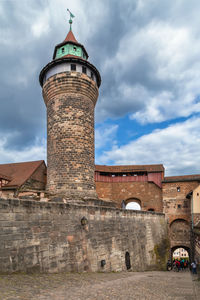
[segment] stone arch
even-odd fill
[[[137,198],[130,198],[124,201],[125,205],[126,210],[127,209],[131,209],[132,208],[127,208],[127,205],[131,206],[129,205],[133,204],[134,205],[135,203],[138,208],[134,208],[137,210],[141,210],[142,209],[141,200]]]
[[[172,248],[173,247],[179,246],[181,245],[185,245],[185,246],[181,248],[188,247],[190,246],[190,231],[191,231],[189,222],[184,219],[179,218],[174,220],[170,223],[169,230],[169,234]]]
[[[189,261],[191,261],[191,251],[190,247],[183,245],[185,244],[179,244],[181,245],[177,245],[173,247],[171,247],[171,262],[173,259],[173,253],[176,249],[181,248],[185,249],[188,253],[189,257]]]

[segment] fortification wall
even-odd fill
[[[125,200],[137,198],[141,203],[142,210],[153,209],[158,212],[163,212],[162,194],[162,190],[155,184],[151,182],[96,182],[96,190],[99,198],[104,199],[109,199],[116,203],[119,208],[121,208],[122,200],[127,201]]]
[[[125,258],[126,252],[129,252],[132,270],[139,270],[158,269],[165,268],[168,250],[167,229],[166,222],[163,214],[151,212],[131,211],[122,210],[109,207],[81,206],[72,204],[29,201],[30,200],[4,199],[0,199],[0,272],[31,271],[47,272],[74,271],[120,271],[126,269]],[[81,220],[85,216],[89,222],[86,226],[81,225]],[[105,266],[101,267],[102,259],[106,262]]]

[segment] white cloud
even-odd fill
[[[22,149],[24,150],[17,150],[9,149],[5,148],[7,137],[8,139],[9,135],[5,136],[6,135],[2,135],[0,138],[0,150],[1,164],[6,163],[23,162],[27,161],[46,160],[46,142],[43,138],[43,140],[36,139],[35,143],[28,147]]]
[[[160,122],[178,117],[189,117],[192,113],[200,111],[200,103],[196,102],[196,99],[200,93],[200,87],[199,83],[200,73],[200,41],[196,31],[196,27],[193,27],[193,19],[188,23],[183,23],[179,21],[180,16],[176,10],[173,20],[169,17],[162,20],[158,14],[155,19],[149,16],[149,20],[144,24],[138,27],[135,22],[131,28],[121,39],[116,54],[112,57],[108,56],[103,63],[103,74],[112,74],[115,78],[116,86],[111,88],[113,101],[112,105],[121,107],[121,111],[131,114],[131,118],[136,120],[141,123],[149,123]],[[112,108],[107,105],[109,94],[108,96],[100,102],[99,109],[99,114],[97,113],[99,119],[113,116]],[[138,5],[138,9],[142,7],[145,11],[150,4],[139,0]],[[135,86],[146,92],[135,94]],[[123,98],[118,97],[118,92],[119,88]],[[119,111],[115,111],[116,116],[120,116]],[[140,101],[140,106],[136,105],[137,101]],[[191,13],[195,14],[195,8]],[[126,105],[132,101],[132,105]]]
[[[97,127],[95,131],[95,146],[97,150],[109,145],[113,145],[115,142],[116,135],[118,127],[118,125],[109,125],[111,126],[106,125],[102,125],[98,127]]]
[[[200,133],[199,128],[200,118],[192,118],[184,122],[171,125],[164,129],[155,130],[151,134],[145,135],[120,147],[115,145],[111,151],[105,151],[99,159],[100,161],[104,161],[105,164],[115,164],[119,165],[128,164],[164,164],[167,175],[175,175],[196,173],[200,173],[200,158],[199,154],[200,148]]]
[[[49,25],[50,19],[50,15],[48,9],[47,9],[41,13],[37,18],[33,24],[31,25],[31,29],[34,36],[35,37],[37,38],[42,36],[44,34],[48,33],[50,28]]]

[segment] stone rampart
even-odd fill
[[[95,271],[120,271],[126,269],[125,257],[130,259],[130,264],[133,271],[165,268],[168,250],[167,229],[166,222],[163,214],[159,213],[122,210],[110,207],[100,207],[48,202],[39,202],[26,200],[10,199],[0,199],[0,273],[7,272],[9,273],[19,271],[57,272],[66,271],[70,272]],[[84,216],[87,220],[86,225],[81,225],[81,220]]]

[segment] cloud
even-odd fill
[[[105,124],[98,126],[95,131],[95,146],[96,150],[102,149],[102,148],[106,147],[108,148],[115,143],[116,135],[118,127],[118,125],[110,125]]]
[[[28,0],[20,1],[0,1],[0,60],[1,64],[0,83],[1,94],[0,99],[1,104],[0,117],[0,135],[4,140],[2,151],[1,162],[10,155],[10,162],[14,159],[13,153],[21,152],[23,156],[15,156],[23,160],[30,155],[45,137],[46,127],[46,110],[38,80],[40,71],[52,58],[54,46],[64,40],[69,28],[67,8],[71,10],[75,16],[73,24],[73,31],[78,41],[84,45],[90,55],[89,59],[100,71],[102,78],[102,83],[96,109],[97,131],[96,135],[97,151],[99,159],[103,164],[113,159],[107,156],[114,140],[115,156],[122,148],[118,146],[116,141],[118,127],[112,124],[112,119],[118,120],[128,114],[131,120],[135,120],[140,124],[156,123],[181,117],[189,117],[199,112],[200,108],[199,96],[200,92],[199,77],[200,68],[199,16],[200,2],[196,0],[171,2],[167,0],[129,0],[117,1],[113,0],[105,1],[74,0],[70,2],[65,0]],[[138,154],[137,162],[151,163],[153,155],[147,158],[141,148],[142,158]],[[183,136],[183,143],[193,156],[194,149],[187,144]],[[129,160],[124,152],[116,162]],[[196,170],[187,155],[188,164],[191,164],[191,170]],[[139,139],[147,149],[144,136]],[[160,161],[166,157],[162,148]],[[159,132],[154,131],[151,135],[159,137]],[[99,154],[104,150],[108,150],[103,155]],[[140,129],[139,124],[137,128],[138,136]],[[178,154],[174,154],[175,162]],[[179,170],[183,170],[183,162]],[[177,147],[173,151],[180,151]],[[189,121],[194,122],[195,118]]]
[[[114,164],[118,165],[129,164],[164,164],[167,175],[172,175],[196,173],[200,173],[200,159],[199,155],[200,135],[199,127],[200,117],[192,118],[184,122],[171,125],[164,129],[159,130],[157,129],[151,133],[143,136],[120,147],[115,144],[111,151],[105,151],[98,160],[107,164]]]
[[[5,146],[7,142],[6,139],[8,139],[4,136],[0,135],[0,151],[1,163],[6,163],[23,162],[27,161],[44,160],[46,159],[46,143],[44,139],[42,140],[38,140],[37,138],[33,144],[28,147],[24,147],[23,150],[7,149]],[[9,138],[9,135],[6,136]],[[15,133],[11,136],[15,135]]]
[[[103,90],[97,108],[97,119],[99,122],[107,118],[118,118],[126,114],[130,114],[130,117],[144,124],[149,123],[160,122],[184,116],[185,118],[195,112],[200,111],[200,105],[196,100],[200,93],[199,79],[200,73],[199,57],[200,45],[196,24],[197,21],[196,10],[186,4],[181,6],[176,3],[173,7],[162,0],[162,5],[167,8],[165,12],[160,6],[158,1],[137,1],[137,5],[131,11],[130,19],[135,18],[129,22],[130,27],[125,33],[120,35],[119,42],[113,47],[115,51],[109,51],[102,62],[100,67],[102,74]],[[141,95],[134,92],[138,86],[145,92]],[[183,22],[185,16],[190,16],[190,22]],[[132,93],[125,94],[127,90],[132,90]],[[120,11],[121,17],[124,13]],[[108,55],[112,52],[112,56]]]

